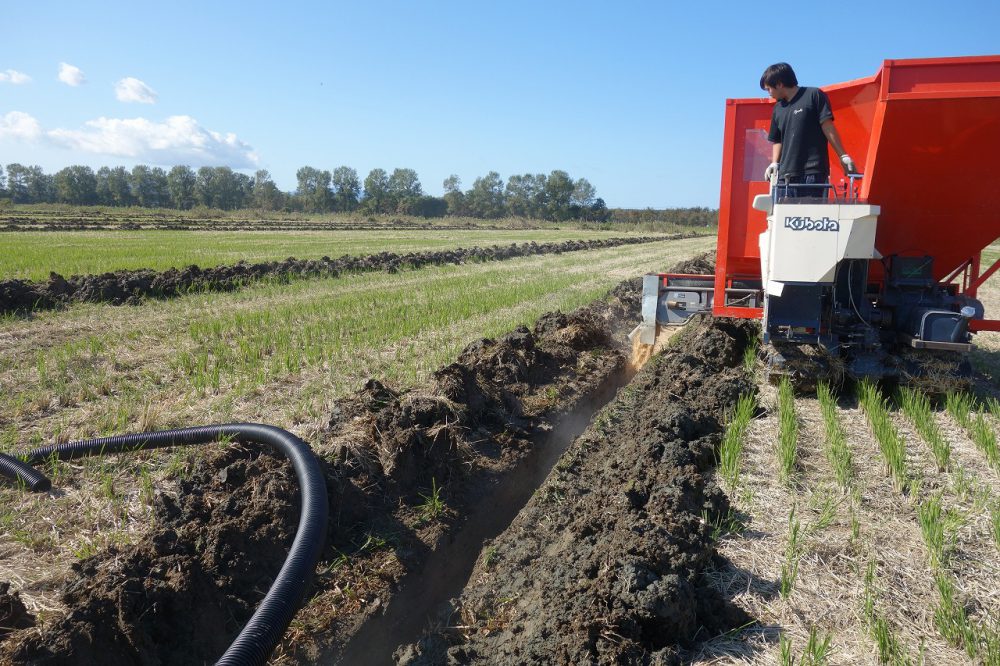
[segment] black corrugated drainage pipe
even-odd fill
[[[33,491],[45,492],[51,488],[51,483],[49,479],[29,465],[16,458],[0,453],[0,475],[22,482],[27,488]]]
[[[295,537],[286,559],[273,584],[247,624],[217,663],[224,666],[263,665],[277,645],[302,601],[325,541],[329,511],[325,480],[315,457],[307,444],[291,433],[272,426],[249,423],[234,423],[92,439],[39,448],[29,452],[23,457],[27,464],[11,457],[0,454],[0,475],[24,481],[32,490],[46,491],[50,485],[48,479],[29,466],[46,460],[53,456],[61,460],[155,448],[211,443],[224,438],[267,445],[281,452],[292,463],[301,491],[301,513]]]

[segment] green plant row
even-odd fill
[[[876,564],[874,560],[870,560],[865,570],[862,615],[870,637],[875,641],[879,663],[895,666],[909,666],[914,663],[910,657],[908,648],[896,632],[882,610],[878,606],[878,592],[876,588]]]
[[[779,428],[778,455],[779,479],[786,484],[791,484],[796,466],[799,428],[792,386],[787,377],[782,377],[778,391],[778,406]]]
[[[756,397],[752,394],[744,394],[739,397],[736,408],[724,434],[719,451],[718,468],[730,491],[735,491],[739,484],[742,455],[745,444],[746,431],[756,410]]]
[[[900,404],[904,413],[914,426],[923,439],[928,443],[934,456],[938,471],[944,472],[949,466],[951,451],[951,447],[935,421],[929,397],[922,392],[911,388],[905,388],[900,391]]]
[[[909,478],[905,457],[906,452],[904,440],[892,422],[886,399],[882,395],[876,384],[866,381],[861,383],[859,391],[860,404],[865,412],[870,425],[875,436],[896,490],[901,492],[906,486]]]
[[[826,449],[826,456],[832,467],[838,483],[843,490],[850,490],[853,485],[854,472],[853,467],[853,456],[847,444],[846,436],[838,414],[838,405],[828,383],[822,381],[817,388],[817,395],[824,423]]]
[[[978,448],[982,451],[991,467],[1000,473],[1000,449],[995,431],[986,416],[985,407],[981,405],[977,408],[973,396],[964,392],[959,393],[949,393],[946,397],[946,409],[959,424],[964,428]],[[996,403],[995,399],[988,403],[992,411]],[[1000,412],[1000,408],[996,408],[994,414]]]

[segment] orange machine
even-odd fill
[[[1000,235],[1000,56],[886,60],[874,76],[825,87],[844,146],[865,174],[859,196],[881,207],[875,244],[881,255],[933,256],[933,279],[957,285],[959,291],[975,298],[976,288],[998,268],[999,261],[983,270],[980,252]],[[713,314],[720,316],[760,318],[762,308],[742,306],[746,290],[732,285],[761,279],[759,236],[767,227],[765,213],[751,208],[754,196],[769,192],[763,174],[770,160],[770,144],[766,141],[773,101],[765,99],[727,99]],[[1000,320],[981,319],[970,321],[970,330],[1000,330]],[[876,282],[884,279],[881,262],[871,261],[869,279]],[[831,155],[833,185],[843,185],[836,155]]]
[[[643,285],[643,322],[636,330],[642,343],[651,344],[658,326],[684,323],[693,313],[710,311],[717,316],[762,319],[762,338],[781,360],[779,346],[818,345],[839,358],[850,375],[890,377],[910,373],[898,361],[907,349],[968,352],[974,332],[1000,329],[1000,320],[988,319],[975,291],[1000,265],[1000,259],[984,270],[981,251],[1000,236],[1000,56],[885,61],[875,76],[825,87],[844,146],[864,174],[845,179],[835,166],[829,194],[811,199],[788,197],[763,179],[772,154],[767,137],[773,108],[771,99],[727,99],[716,268],[715,276],[650,274]],[[831,154],[831,164],[840,165],[839,156]]]

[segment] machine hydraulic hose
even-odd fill
[[[23,460],[0,454],[0,475],[21,481],[31,490],[44,491],[50,487],[49,479],[30,466],[54,458],[61,460],[183,445],[204,444],[226,439],[263,444],[280,452],[291,462],[299,484],[301,496],[301,513],[295,537],[284,563],[273,584],[247,624],[217,663],[221,665],[263,665],[274,650],[301,603],[325,542],[329,511],[325,480],[318,463],[309,446],[293,434],[272,426],[248,423],[234,423],[107,437],[38,448],[22,456]]]

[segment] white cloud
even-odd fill
[[[160,123],[143,118],[119,119],[101,117],[86,123],[86,129],[78,130],[57,129],[46,132],[49,138],[61,146],[90,153],[130,158],[143,162],[162,165],[189,164],[193,166],[226,165],[235,168],[250,168],[256,166],[259,158],[251,146],[240,140],[232,133],[224,134],[205,129],[191,116],[173,116]]]
[[[157,99],[157,93],[142,81],[132,77],[126,77],[117,82],[115,86],[116,96],[119,101],[151,104],[155,103]]]
[[[0,139],[10,138],[28,140],[36,140],[41,134],[41,129],[37,120],[33,117],[26,113],[17,111],[12,111],[0,117]]]
[[[12,69],[8,69],[5,71],[0,72],[0,83],[9,83],[15,85],[25,84],[31,81],[31,77],[21,72]]]
[[[76,87],[81,85],[86,82],[84,74],[78,67],[62,62],[59,66],[58,80],[72,87]]]

